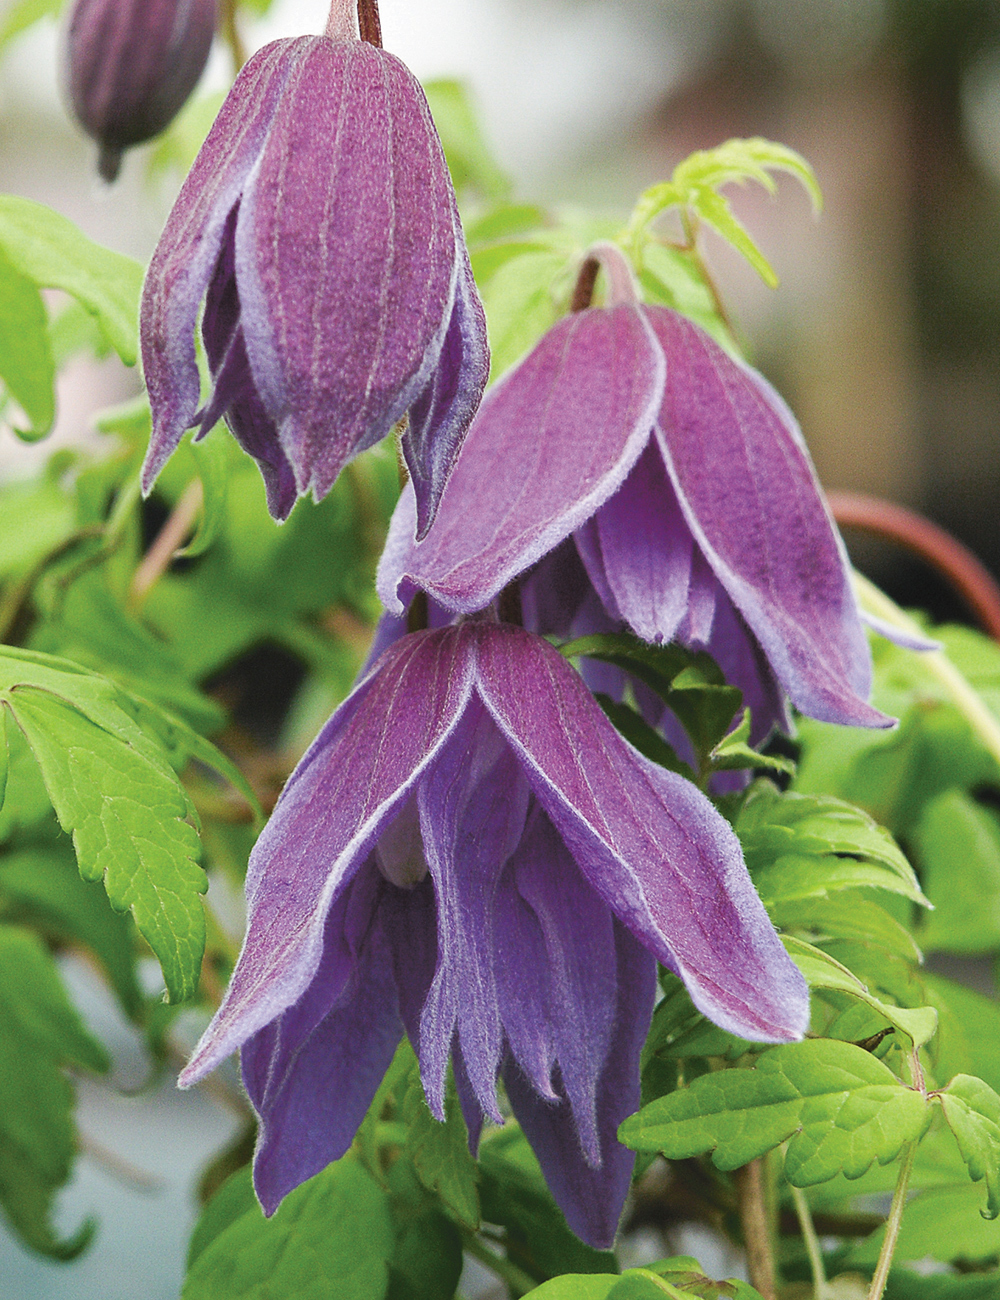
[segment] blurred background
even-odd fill
[[[769,291],[737,256],[706,236],[708,258],[753,360],[776,384],[798,415],[825,486],[867,492],[915,507],[957,534],[996,572],[1000,562],[1000,0],[381,0],[384,42],[422,77],[459,77],[471,88],[485,132],[519,199],[560,206],[583,206],[625,219],[640,188],[665,178],[684,155],[734,136],[764,135],[799,150],[814,166],[827,201],[818,221],[795,183],[781,180],[776,200],[751,186],[732,195],[734,206],[780,275],[780,288]],[[0,1240],[0,1293],[26,1300],[177,1296],[196,1170],[236,1123],[221,1110],[179,1111],[170,1084],[140,1100],[83,1094],[82,1129],[112,1134],[86,1149],[76,1182],[61,1201],[64,1229],[103,1205],[104,1226],[92,1253],[70,1269],[26,1257],[12,1242]],[[99,242],[146,260],[183,175],[155,145],[128,154],[120,181],[110,188],[96,179],[93,145],[67,116],[62,98],[57,24],[48,18],[12,41],[0,57],[0,189],[51,204]],[[0,429],[0,478],[29,472],[60,442],[86,440],[93,411],[137,393],[138,379],[117,361],[77,358],[62,376],[57,434],[34,449]],[[898,599],[948,616],[960,612],[952,596],[921,567],[889,546],[850,539],[858,563]],[[276,0],[264,20],[243,19],[242,34],[250,50],[273,38],[321,30],[324,0]],[[229,54],[219,45],[197,93],[221,93],[232,75]]]

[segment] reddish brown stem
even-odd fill
[[[946,578],[965,601],[983,629],[995,639],[1000,640],[1000,587],[990,573],[972,552],[943,529],[915,512],[893,503],[865,495],[843,491],[827,492],[827,499],[836,522],[842,527],[851,527],[898,543],[919,556]]]
[[[358,8],[359,30],[361,39],[378,48],[382,48],[382,36],[378,0],[358,0]]]
[[[749,1280],[765,1300],[775,1300],[776,1294],[775,1270],[765,1201],[762,1160],[756,1159],[735,1171],[735,1180],[739,1213],[746,1251]]]
[[[579,273],[570,304],[570,312],[575,313],[585,310],[591,305],[597,278],[600,268],[600,263],[597,258],[589,257],[584,262]]]

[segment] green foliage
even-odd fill
[[[55,364],[48,332],[48,322],[44,304],[36,284],[13,265],[0,246],[0,375],[9,396],[17,402],[28,418],[28,428],[14,426],[18,435],[28,440],[44,436],[51,428],[55,414]]]
[[[0,51],[19,34],[44,17],[58,15],[63,5],[63,0],[12,0],[0,22]]]
[[[456,191],[460,195],[471,189],[487,200],[503,200],[508,194],[512,184],[497,165],[484,138],[466,87],[456,80],[440,79],[425,83],[424,88],[443,147]]]
[[[627,1269],[620,1278],[600,1278],[584,1275],[568,1275],[546,1283],[528,1294],[541,1300],[663,1300],[664,1296],[676,1300],[760,1300],[759,1293],[747,1283],[739,1280],[715,1281],[705,1275],[696,1260],[689,1257],[676,1257],[640,1268]]]
[[[945,1118],[954,1134],[973,1181],[986,1179],[988,1199],[986,1217],[996,1219],[1000,1213],[1000,1096],[982,1080],[970,1075],[957,1075],[939,1095]]]
[[[850,1178],[863,1174],[876,1159],[883,1164],[895,1158],[904,1144],[921,1136],[928,1119],[927,1103],[920,1093],[900,1083],[888,1068],[869,1053],[852,1044],[821,1039],[769,1049],[757,1058],[752,1069],[720,1070],[695,1079],[691,1085],[652,1102],[620,1127],[619,1138],[634,1150],[660,1151],[673,1160],[710,1152],[717,1168],[733,1170],[788,1140],[784,1175],[797,1187],[826,1181],[842,1170]]]
[[[802,156],[787,147],[759,138],[732,139],[713,149],[693,153],[676,167],[670,181],[653,186],[642,194],[629,221],[627,238],[640,249],[648,227],[661,213],[673,208],[680,208],[686,232],[692,245],[698,220],[704,221],[741,253],[770,287],[776,287],[778,282],[775,273],[718,188],[727,183],[755,180],[773,194],[777,190],[771,171],[784,171],[795,177],[809,193],[815,209],[821,207],[821,194],[812,169]]]
[[[35,935],[20,926],[0,924],[0,1203],[13,1229],[30,1248],[55,1258],[70,1259],[86,1247],[95,1225],[86,1222],[72,1239],[61,1241],[50,1227],[49,1216],[54,1193],[69,1177],[75,1150],[75,1133],[72,1118],[73,1090],[61,1067],[69,1064],[100,1073],[109,1067],[103,1048],[87,1033],[67,998],[51,956]]]
[[[436,1194],[447,1211],[460,1223],[472,1229],[478,1228],[480,1219],[476,1164],[469,1150],[467,1130],[454,1089],[450,1087],[446,1100],[446,1119],[443,1124],[432,1115],[427,1105],[418,1075],[412,1075],[403,1103],[401,1115],[408,1128],[406,1148],[421,1183],[432,1193]]]
[[[272,1218],[266,1219],[248,1190],[249,1170],[238,1172],[216,1195],[225,1198],[215,1211],[211,1201],[205,1213],[212,1216],[204,1229],[200,1224],[192,1243],[192,1261],[182,1292],[183,1300],[262,1300],[266,1297],[293,1296],[298,1300],[382,1300],[388,1288],[388,1266],[394,1243],[387,1194],[356,1162],[348,1158],[335,1163],[288,1195]]]
[[[918,940],[925,950],[941,949],[962,953],[986,952],[1000,947],[1000,824],[993,811],[975,802],[964,790],[950,789],[928,801],[912,832],[913,853],[920,863],[924,890],[935,909],[924,917]]]

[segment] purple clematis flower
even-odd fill
[[[474,1144],[485,1115],[502,1123],[496,1092],[497,1073],[571,1228],[596,1247],[612,1243],[634,1159],[616,1140],[617,1124],[639,1105],[639,1057],[653,1007],[656,959],[681,976],[697,1006],[718,1025],[750,1039],[779,1042],[800,1038],[808,1023],[808,992],[753,890],[732,830],[695,786],[642,758],[612,729],[578,675],[547,642],[513,625],[469,620],[397,639],[334,715],[291,777],[250,860],[248,934],[227,995],[180,1080],[187,1087],[241,1046],[245,1086],[261,1120],[254,1184],[268,1214],[289,1191],[346,1151],[405,1030],[414,1045],[430,1110],[442,1119],[449,1060]]]
[[[434,525],[421,541],[415,537],[412,493],[401,497],[380,568],[378,590],[389,612],[398,612],[420,588],[455,614],[482,609],[521,574],[530,589],[534,565],[549,565],[536,584],[550,595],[527,592],[528,625],[543,633],[578,634],[624,623],[647,642],[678,641],[711,652],[754,709],[754,741],[762,740],[773,725],[789,727],[785,696],[810,717],[850,725],[888,727],[892,721],[867,703],[872,673],[870,653],[850,582],[848,563],[796,422],[784,402],[758,373],[728,354],[701,328],[673,310],[638,303],[628,266],[616,248],[598,246],[611,283],[610,305],[566,316],[487,394],[451,476]]]
[[[414,485],[421,530],[428,526],[489,373],[485,321],[472,276],[446,163],[422,89],[398,58],[354,36],[346,0],[337,0],[326,35],[273,42],[251,58],[238,77],[172,209],[146,278],[140,315],[143,363],[153,416],[153,432],[141,479],[146,493],[187,428],[197,424],[200,438],[222,417],[262,471],[272,516],[286,519],[298,495],[310,491],[320,500],[352,457],[382,439],[409,412],[402,450]],[[202,333],[213,382],[211,397],[202,409],[194,334],[203,299]]]
[[[74,112],[83,127],[99,144],[98,170],[105,180],[112,181],[117,177],[125,149],[152,139],[169,125],[196,86],[209,56],[216,24],[216,0],[76,0],[70,15],[66,40],[67,81]]]

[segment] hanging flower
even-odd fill
[[[222,417],[262,471],[272,516],[285,519],[299,494],[323,498],[349,459],[384,438],[407,412],[410,420],[401,445],[414,486],[421,528],[427,527],[488,376],[485,318],[474,285],[445,159],[420,85],[393,55],[353,36],[345,4],[337,3],[326,35],[279,41],[266,46],[243,67],[173,207],[147,273],[140,316],[143,363],[153,416],[153,432],[141,479],[146,493],[187,428],[197,425],[201,437]],[[194,335],[203,299],[202,333],[214,387],[202,408]]]
[[[67,80],[73,110],[81,125],[100,144],[98,171],[108,182],[116,179],[124,150],[149,140],[164,130],[178,113],[199,80],[208,59],[216,24],[216,0],[76,0],[70,15],[66,41]]]
[[[412,494],[403,493],[378,574],[380,594],[389,611],[399,611],[419,588],[456,614],[480,609],[570,537],[604,615],[650,642],[680,641],[711,652],[767,718],[764,732],[787,717],[782,691],[810,717],[849,725],[888,726],[892,721],[869,705],[871,657],[850,582],[848,564],[794,416],[762,376],[724,351],[704,330],[672,309],[639,304],[628,267],[619,250],[604,244],[597,249],[611,281],[610,304],[564,317],[487,395],[455,467],[434,525],[421,541],[415,540]],[[528,620],[539,632],[565,632],[564,626]]]
[[[180,1080],[191,1085],[240,1046],[245,1084],[262,1122],[254,1172],[257,1191],[269,1214],[289,1191],[346,1151],[405,1030],[414,1045],[430,1110],[442,1119],[449,1059],[474,1144],[484,1115],[502,1123],[496,1092],[497,1074],[573,1231],[597,1247],[611,1244],[628,1187],[633,1158],[616,1140],[617,1125],[639,1105],[639,1055],[651,1019],[657,959],[683,979],[696,1006],[717,1024],[743,1037],[776,1043],[802,1037],[808,1022],[808,992],[753,890],[732,829],[694,786],[643,758],[617,735],[574,670],[547,642],[515,626],[475,620],[398,639],[330,720],[293,774],[250,860],[248,934],[226,998]]]

